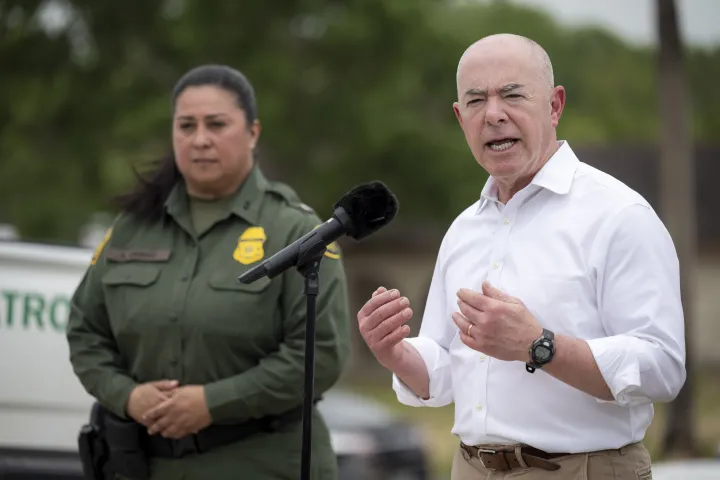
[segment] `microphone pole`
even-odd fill
[[[305,278],[304,294],[307,300],[307,318],[305,340],[304,392],[302,438],[301,480],[310,480],[312,441],[312,423],[314,399],[315,360],[316,300],[319,293],[319,268],[322,257],[322,252],[319,257],[299,270]]]
[[[294,265],[304,278],[304,294],[306,298],[306,316],[303,407],[301,480],[310,480],[312,440],[312,423],[314,400],[316,316],[316,303],[320,288],[320,264],[329,244],[345,234],[358,241],[381,228],[393,219],[396,214],[398,206],[396,196],[381,182],[374,181],[354,188],[335,204],[335,210],[331,219],[283,249],[259,265],[242,274],[238,279],[241,283],[250,283],[264,276],[272,278]]]
[[[327,249],[324,243],[319,243],[313,234],[319,234],[325,230],[323,224],[318,231],[308,233],[296,244],[297,250],[288,248],[289,255],[278,258],[277,262],[268,261],[267,266],[263,265],[250,270],[238,278],[241,282],[250,283],[265,275],[272,277],[282,272],[289,257],[297,258],[294,266],[304,276],[304,288],[303,293],[306,298],[306,320],[304,366],[304,396],[302,414],[302,431],[301,480],[310,480],[312,456],[312,425],[314,400],[316,324],[316,304],[320,289],[320,267],[321,261]],[[348,219],[343,211],[336,211],[336,215],[344,220]],[[328,223],[330,233],[341,225],[336,221],[331,227]]]
[[[310,480],[312,443],[312,425],[314,398],[315,364],[316,320],[316,302],[320,289],[319,271],[321,260],[327,248],[323,247],[320,251],[305,251],[301,250],[297,268],[304,278],[304,288],[303,292],[306,297],[306,322],[304,368],[304,398],[303,405],[302,428],[301,480]]]

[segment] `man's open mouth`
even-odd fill
[[[513,145],[519,141],[518,139],[514,138],[505,138],[501,139],[495,140],[485,143],[487,147],[496,152],[501,152],[507,150],[513,146]]]

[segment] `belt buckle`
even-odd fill
[[[491,469],[493,468],[487,466],[484,461],[481,454],[485,453],[486,454],[495,455],[498,453],[496,450],[483,448],[478,448],[477,452],[477,456],[484,468]]]

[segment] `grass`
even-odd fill
[[[366,378],[343,381],[345,387],[376,400],[401,417],[420,427],[423,432],[431,460],[434,478],[443,479],[449,478],[452,460],[458,441],[450,432],[453,424],[454,405],[438,408],[421,408],[409,407],[399,403],[391,387],[390,377],[383,375],[379,378]],[[695,376],[695,423],[698,445],[704,455],[711,456],[717,454],[716,450],[720,445],[720,369],[715,368],[697,372]],[[667,405],[661,404],[656,406],[654,419],[646,435],[645,444],[652,456],[654,463],[663,460],[661,453],[661,441],[665,430]]]

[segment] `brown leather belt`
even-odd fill
[[[560,469],[560,465],[550,460],[564,456],[569,455],[568,453],[548,453],[533,447],[522,445],[517,447],[513,446],[469,446],[461,443],[461,447],[473,458],[478,458],[485,468],[492,470],[503,471],[519,468],[533,467],[548,471],[552,471]],[[525,465],[522,465],[518,457],[518,453],[521,457]]]

